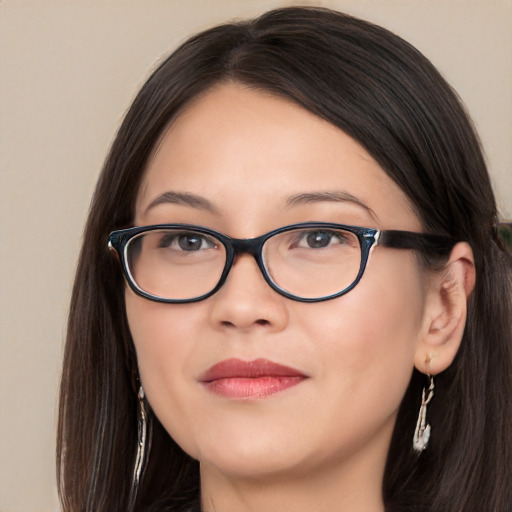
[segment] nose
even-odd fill
[[[211,321],[215,328],[248,330],[256,328],[265,328],[269,331],[279,331],[286,327],[288,320],[288,309],[286,304],[290,301],[273,290],[265,280],[254,257],[250,254],[244,253],[236,257],[229,274],[221,289],[209,299],[212,303],[211,314]]]

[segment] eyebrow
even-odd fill
[[[294,206],[319,202],[347,202],[358,205],[366,211],[373,219],[377,219],[375,212],[361,200],[349,193],[344,191],[320,191],[314,192],[300,193],[289,197],[286,202],[287,206]],[[145,212],[158,205],[168,203],[188,206],[196,209],[203,210],[213,213],[218,213],[217,209],[210,201],[203,197],[194,194],[182,192],[169,191],[162,194],[152,201],[146,209]]]
[[[319,202],[348,202],[357,205],[362,208],[375,220],[377,220],[377,216],[371,208],[362,201],[348,192],[335,190],[333,191],[322,191],[296,194],[287,199],[287,206],[294,206]]]
[[[189,206],[190,207],[201,210],[205,210],[213,213],[217,212],[216,207],[208,200],[203,197],[194,194],[182,192],[169,191],[162,194],[152,201],[146,209],[145,214],[152,208],[161,204],[173,204]]]

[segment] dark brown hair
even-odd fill
[[[501,248],[496,234],[497,218],[496,206],[479,143],[469,119],[455,93],[426,58],[406,42],[384,29],[335,11],[311,8],[289,8],[272,11],[254,20],[223,25],[190,38],[154,71],[130,107],[110,150],[91,205],[73,291],[61,387],[57,462],[60,494],[64,512],[108,512],[126,510],[136,450],[137,426],[137,362],[125,314],[123,278],[119,264],[106,248],[109,231],[133,225],[134,205],[147,160],[164,129],[188,102],[221,81],[234,81],[288,98],[357,139],[410,198],[426,231],[451,235],[470,244],[474,252],[477,277],[461,347],[453,364],[436,379],[436,396],[428,412],[433,431],[430,447],[418,457],[411,447],[423,380],[415,371],[401,406],[389,452],[383,490],[387,511],[470,512],[511,511],[512,449],[512,358],[510,257]],[[179,510],[197,500],[199,489],[198,465],[176,445],[152,413],[153,445],[138,497],[136,510]]]

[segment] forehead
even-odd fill
[[[253,217],[268,213],[277,214],[286,204],[287,198],[294,195],[322,191],[340,191],[356,198],[377,212],[378,217],[390,227],[399,227],[400,219],[409,217],[418,224],[408,200],[400,189],[384,172],[373,158],[357,142],[333,125],[288,100],[237,84],[228,83],[216,86],[190,104],[171,125],[159,142],[148,165],[138,197],[136,218],[141,222],[150,222],[142,217],[153,200],[165,192],[186,192],[206,198],[222,212],[252,221]]]

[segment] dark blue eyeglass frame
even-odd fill
[[[398,249],[406,249],[419,251],[438,258],[446,258],[457,241],[450,236],[428,234],[397,230],[384,230],[324,222],[305,222],[286,226],[273,230],[258,237],[249,239],[236,239],[214,230],[200,226],[187,224],[160,224],[117,230],[110,233],[108,246],[117,252],[121,261],[125,277],[131,289],[140,296],[153,301],[165,303],[189,303],[204,300],[218,291],[226,280],[236,256],[245,253],[253,255],[264,278],[271,288],[280,294],[290,299],[301,302],[319,302],[336,298],[346,294],[358,284],[364,273],[372,246],[377,245]],[[200,296],[187,299],[169,299],[150,294],[138,287],[133,278],[128,267],[126,255],[126,248],[129,241],[139,234],[164,229],[179,229],[188,230],[213,237],[224,245],[226,252],[226,260],[223,271],[217,284],[211,291]],[[266,241],[276,235],[298,229],[313,229],[344,230],[355,234],[358,238],[361,250],[361,259],[359,271],[354,281],[348,286],[342,290],[333,294],[316,298],[305,298],[291,294],[277,285],[266,270],[262,253],[263,247]]]

